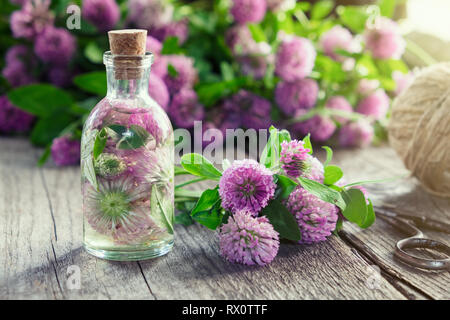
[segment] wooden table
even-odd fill
[[[392,251],[395,242],[404,236],[380,219],[370,230],[362,230],[347,223],[340,237],[333,236],[326,242],[306,246],[282,244],[278,257],[267,267],[251,267],[229,264],[218,255],[218,243],[214,233],[198,226],[176,226],[176,241],[173,251],[169,255],[148,261],[123,263],[106,261],[89,256],[82,248],[82,221],[79,167],[57,168],[49,164],[42,168],[35,167],[40,151],[31,147],[28,142],[18,138],[0,138],[0,299],[275,299],[450,299],[450,272],[427,272],[410,268],[393,259]],[[376,204],[389,203],[414,212],[448,220],[450,216],[450,201],[425,194],[413,177],[367,187]],[[395,152],[387,147],[335,152],[334,162],[343,167],[348,181],[395,176],[406,172]],[[68,266],[79,266],[81,273],[81,289],[71,289],[67,286]],[[426,233],[448,243],[448,235]],[[376,272],[378,267],[381,271],[381,277]]]

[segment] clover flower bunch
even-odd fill
[[[359,186],[365,182],[345,185],[342,179],[343,173],[339,166],[331,165],[332,149],[326,146],[327,158],[323,163],[314,156],[309,134],[302,140],[291,139],[289,132],[271,126],[269,140],[261,155],[259,162],[251,159],[237,160],[232,163],[225,161],[222,172],[200,154],[193,153],[184,155],[181,160],[181,167],[176,167],[175,174],[192,174],[199,177],[176,186],[175,194],[179,212],[175,219],[177,223],[189,225],[195,222],[217,232],[221,256],[228,261],[248,265],[267,265],[277,256],[281,239],[301,244],[313,244],[325,241],[340,229],[344,219],[366,229],[374,222],[375,216],[371,203],[364,189]],[[217,182],[216,187],[198,193],[183,189],[187,185],[204,180],[212,180]]]

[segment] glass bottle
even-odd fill
[[[173,243],[174,195],[174,148],[173,131],[169,118],[160,106],[149,96],[148,91],[150,71],[153,55],[148,52],[143,55],[115,55],[108,51],[103,58],[107,73],[107,96],[96,105],[87,119],[83,129],[81,153],[82,187],[84,223],[84,246],[88,253],[101,258],[123,261],[140,260],[160,256],[170,251]]]

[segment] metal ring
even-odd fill
[[[450,269],[450,247],[443,243],[435,240],[420,238],[414,238],[409,238],[398,241],[395,252],[395,256],[399,258],[402,261],[410,265],[420,268],[432,270],[441,270]],[[446,254],[449,258],[439,259],[429,259],[416,256],[406,252],[404,249],[412,249],[414,248],[425,248],[432,249],[438,252]]]

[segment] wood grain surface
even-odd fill
[[[249,267],[230,264],[218,256],[218,242],[214,233],[198,226],[176,226],[176,239],[173,251],[164,257],[140,262],[111,262],[91,257],[82,249],[82,221],[79,167],[57,168],[50,164],[40,169],[35,165],[40,153],[21,138],[0,138],[0,299],[443,299],[450,298],[449,290],[450,278],[448,272],[432,273],[406,267],[393,259],[392,251],[395,241],[403,236],[393,228],[379,220],[372,229],[364,231],[346,224],[340,237],[332,236],[327,242],[306,246],[283,244],[276,259],[267,267]],[[388,203],[407,208],[419,214],[428,214],[448,220],[450,216],[450,201],[425,195],[413,178],[408,178],[370,186],[369,190],[377,204]],[[396,176],[406,172],[392,150],[382,147],[358,151],[336,151],[334,163],[343,166],[348,182],[360,179]],[[69,266],[78,266],[81,273],[81,289],[71,289],[67,284]],[[448,243],[448,235],[430,234]],[[378,267],[382,276],[374,272]]]
[[[425,271],[410,267],[393,258],[393,250],[395,243],[406,236],[385,221],[378,219],[374,226],[364,231],[351,224],[346,224],[341,237],[363,253],[386,272],[429,298],[450,299],[450,273],[446,271]],[[444,221],[450,221],[450,200],[430,195],[423,190],[416,179],[410,177],[383,183],[368,185],[366,187],[375,205],[390,205],[398,210],[405,211],[411,214],[421,216],[427,216]],[[341,165],[349,181],[356,181],[398,176],[408,174],[393,150],[388,148],[371,149],[363,150],[356,157],[344,152],[336,154],[335,161]],[[426,230],[422,230],[426,236],[450,244],[450,235]]]

